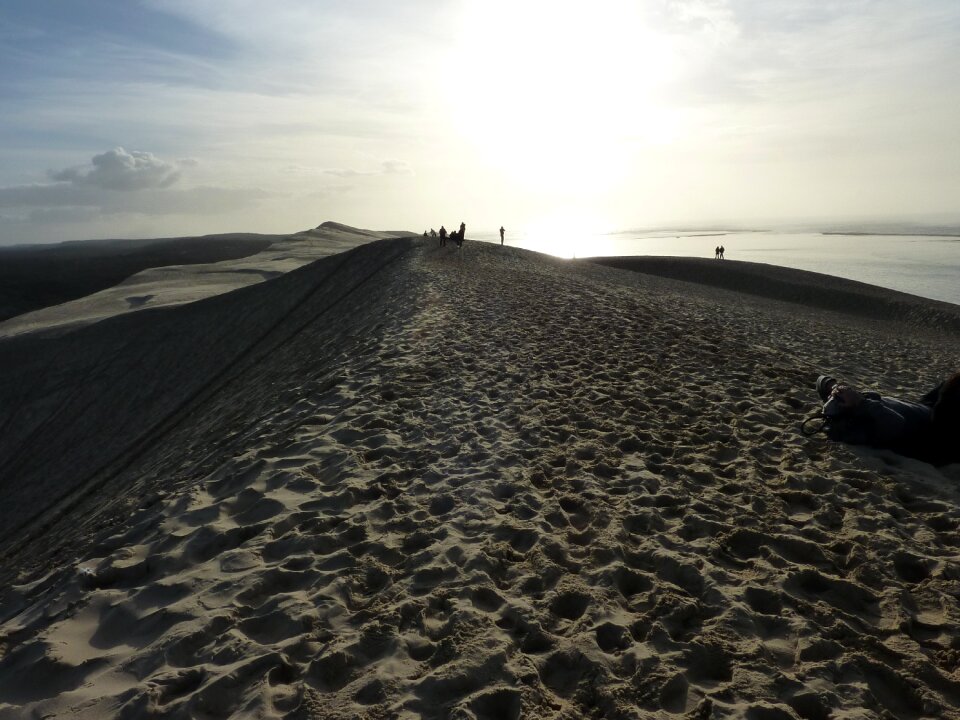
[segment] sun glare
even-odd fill
[[[635,3],[613,0],[589,5],[570,2],[479,0],[465,6],[460,35],[448,82],[457,99],[455,113],[461,130],[482,156],[512,178],[539,189],[579,196],[602,193],[617,183],[637,147],[662,140],[670,122],[656,98],[657,90],[670,73],[672,57],[667,40],[647,30]]]
[[[526,229],[524,247],[533,250],[564,258],[587,257],[608,254],[608,243],[602,234],[605,227],[603,219],[592,215],[574,212],[558,212],[530,224]]]

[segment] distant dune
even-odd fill
[[[738,292],[881,321],[896,321],[937,331],[960,332],[960,306],[920,297],[859,282],[813,272],[758,263],[726,260],[720,261],[701,258],[659,257],[588,257],[587,262],[732,290]]]
[[[225,293],[0,340],[0,718],[430,718],[737,718],[960,717],[957,598],[960,467],[937,468],[891,454],[803,437],[796,427],[818,407],[813,381],[824,370],[887,393],[916,398],[958,362],[960,337],[942,304],[913,298],[891,322],[868,305],[901,302],[896,294],[767,267],[658,261],[634,272],[468,240],[462,250],[413,237],[380,239],[329,226],[309,233],[355,246]]]
[[[327,221],[316,228],[288,235],[222,235],[180,239],[93,241],[7,250],[12,261],[0,273],[8,282],[5,295],[0,289],[0,303],[5,299],[7,312],[16,314],[5,322],[0,318],[0,338],[29,334],[57,335],[80,326],[125,313],[189,303],[273,278],[326,256],[338,253],[375,239],[412,235],[404,232],[391,233],[363,230]]]
[[[83,297],[112,286],[145,269],[164,266],[210,263],[249,256],[267,248],[278,236],[239,234],[234,234],[148,240],[119,240],[76,242],[0,248],[0,322],[24,313]]]

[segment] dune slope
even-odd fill
[[[94,241],[0,248],[0,322],[24,313],[76,299],[110,287],[147,268],[175,265],[210,263],[246,257],[265,249],[280,236],[245,234],[232,234],[189,238],[168,238],[145,241],[130,240]]]
[[[79,327],[120,315],[191,303],[278,277],[321,258],[343,252],[374,240],[405,236],[410,237],[413,233],[369,231],[327,221],[313,229],[289,235],[249,235],[239,234],[176,239],[91,241],[0,250],[0,261],[23,256],[0,273],[0,314],[0,338],[62,335]],[[19,307],[17,316],[4,321],[4,308],[18,304],[17,298],[39,300],[33,307],[46,306],[27,313],[28,307]],[[7,295],[12,301],[5,305]]]
[[[188,306],[114,318],[42,345],[0,344],[7,368],[24,368],[17,378],[0,374],[3,408],[14,398],[31,425],[0,449],[4,493],[20,493],[20,516],[42,505],[49,509],[4,538],[0,606],[0,717],[362,717],[497,718],[542,717],[959,717],[959,474],[883,453],[856,450],[800,437],[795,424],[815,408],[812,382],[820,368],[902,394],[919,393],[957,360],[957,335],[948,329],[891,342],[887,328],[783,303],[491,245],[468,243],[462,252],[409,239],[372,243],[259,285]]]
[[[686,281],[694,282],[831,311],[884,321],[894,321],[954,334],[960,333],[960,307],[950,303],[941,302],[833,276],[764,264],[738,261],[718,261],[701,258],[654,257],[608,257],[589,259],[593,263]]]

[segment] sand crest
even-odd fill
[[[846,448],[799,436],[797,422],[815,409],[812,381],[821,368],[890,393],[917,394],[957,363],[957,332],[929,327],[913,335],[896,326],[690,283],[469,242],[462,251],[410,238],[370,243],[260,284],[193,304],[116,317],[56,338],[22,338],[0,342],[0,405],[5,411],[0,457],[3,526],[0,607],[0,718],[198,717],[667,718],[959,717],[960,468],[937,469],[890,454]]]
[[[111,317],[131,312],[186,304],[272,279],[324,257],[343,252],[373,240],[413,234],[402,232],[379,232],[359,229],[327,221],[314,229],[288,235],[247,235],[241,234],[155,241],[159,249],[140,252],[155,263],[120,282],[78,298],[21,314],[0,323],[0,338],[30,335],[54,336]],[[51,262],[60,274],[73,272],[110,277],[122,269],[113,265],[130,265],[131,259],[111,260],[109,251],[121,255],[134,255],[151,241],[94,241],[90,243],[68,243],[61,246],[36,246],[10,249],[6,252],[33,253],[35,270],[28,261],[14,267],[28,277],[15,277],[18,285],[28,282],[40,285],[50,282]],[[72,246],[89,244],[100,248],[100,263],[105,266],[96,272],[87,264],[79,263],[73,256],[85,257]],[[230,247],[238,258],[213,262],[202,258],[230,254]],[[6,298],[4,308],[16,305],[15,298]],[[93,286],[97,281],[95,276],[87,282]],[[175,260],[178,255],[185,258],[181,263]]]
[[[709,259],[666,257],[606,257],[590,259],[593,263],[713,286],[773,299],[883,322],[898,322],[957,335],[960,331],[960,306],[874,286],[860,282],[818,273],[752,262],[718,262]]]

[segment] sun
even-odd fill
[[[597,3],[532,0],[479,0],[465,5],[455,53],[449,67],[448,86],[457,100],[451,103],[458,127],[477,152],[514,179],[546,191],[560,191],[574,194],[601,193],[616,184],[638,147],[669,133],[669,119],[656,94],[671,72],[672,56],[667,39],[648,30],[636,3],[613,0]]]
[[[526,237],[523,247],[563,258],[587,257],[610,254],[610,243],[602,233],[605,228],[603,219],[599,216],[568,209],[546,214],[528,224],[526,228]]]

